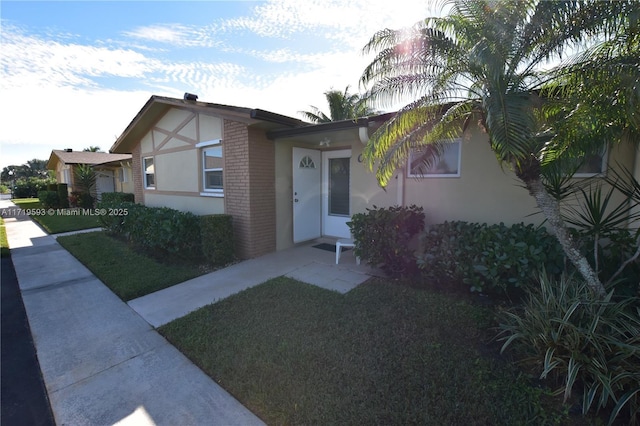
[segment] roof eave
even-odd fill
[[[295,136],[301,136],[325,132],[335,131],[359,127],[367,127],[371,124],[373,124],[386,121],[396,113],[387,113],[369,117],[364,117],[352,120],[335,121],[316,124],[309,124],[305,126],[285,129],[278,129],[267,132],[267,138],[273,140]]]

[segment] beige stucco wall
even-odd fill
[[[293,206],[292,194],[293,190],[292,173],[292,148],[295,144],[292,142],[281,142],[275,142],[275,188],[276,210],[276,250],[282,250],[293,245]]]
[[[139,156],[139,161],[146,157],[153,157],[155,173],[155,189],[142,188],[142,177],[144,173],[138,165],[135,172],[141,175],[136,179],[132,179],[131,192],[135,191],[133,181],[138,181],[145,205],[155,207],[164,206],[183,211],[189,211],[199,215],[224,213],[224,198],[207,196],[202,196],[202,173],[201,148],[195,147],[198,143],[222,138],[222,119],[220,118],[191,111],[173,108],[166,113],[141,139],[139,153],[133,153]]]
[[[164,191],[173,191],[196,192],[200,192],[200,181],[199,177],[201,173],[200,169],[201,167],[199,159],[200,153],[199,149],[194,148],[185,151],[181,151],[162,154],[162,151],[155,155],[154,163],[156,176],[156,189]]]
[[[459,220],[484,223],[501,223],[511,224],[520,222],[539,223],[543,220],[541,215],[529,216],[536,211],[535,201],[521,185],[513,173],[507,169],[501,169],[488,143],[487,135],[475,128],[462,138],[460,176],[454,177],[405,178],[405,205],[417,204],[424,206],[427,223],[440,223],[446,221]]]
[[[488,143],[487,135],[477,129],[470,129],[462,140],[460,172],[460,177],[407,178],[405,170],[398,171],[384,192],[377,184],[374,172],[370,172],[358,159],[364,147],[357,139],[346,145],[334,148],[351,148],[351,213],[366,212],[366,208],[416,204],[424,207],[427,223],[438,223],[455,220],[493,224],[502,222],[506,224],[525,223],[541,224],[545,219],[538,211],[535,201],[512,171],[499,165]],[[276,141],[276,186],[277,250],[292,246],[293,215],[292,210],[292,146],[313,148],[317,146],[305,145],[302,140],[294,141]],[[636,178],[640,175],[640,153],[630,144],[624,143],[611,147],[608,157],[608,168],[615,167],[618,163],[634,171]],[[617,192],[611,201],[613,207],[626,199]],[[601,179],[597,179],[606,192],[608,185]],[[575,178],[575,182],[584,181],[584,178]]]
[[[382,189],[377,183],[375,175],[375,170],[371,171],[368,168],[362,161],[361,156],[364,146],[358,139],[351,144],[352,151],[351,164],[351,214],[361,213],[365,213],[367,208],[373,208],[374,205],[378,207],[386,207],[399,205],[402,201],[402,171],[397,171],[385,189]]]
[[[126,181],[124,182],[117,182],[118,187],[120,192],[129,193],[134,193],[134,185],[133,172],[131,167],[129,166],[123,168],[126,174]]]
[[[222,198],[192,196],[188,196],[161,194],[153,193],[153,191],[147,191],[145,194],[145,205],[152,207],[167,207],[178,210],[187,212],[191,212],[197,215],[219,214],[224,213],[224,202]]]

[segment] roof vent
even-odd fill
[[[184,95],[184,100],[191,101],[196,101],[198,98],[199,97],[195,94],[190,93],[186,92],[185,92]]]
[[[68,152],[72,152],[74,151],[70,148],[67,148],[63,151]]]

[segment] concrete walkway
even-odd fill
[[[335,264],[335,253],[305,245],[236,264],[161,291],[124,303],[87,269],[28,217],[15,214],[17,210],[11,202],[2,200],[0,204],[5,222],[11,253],[55,421],[59,425],[102,425],[121,424],[150,425],[250,425],[263,423],[192,363],[153,329],[194,310],[275,277],[284,275],[312,284],[344,293],[366,280],[377,272],[364,265],[357,265],[351,253],[343,253],[339,266]]]
[[[117,297],[80,263],[26,216],[14,215],[15,207],[3,199],[0,204],[5,221],[11,253],[42,372],[55,420],[58,425],[205,425],[250,425],[264,424],[164,339],[143,319]]]
[[[335,265],[335,252],[314,248],[312,243],[301,246],[268,254],[258,258],[247,260],[157,292],[129,301],[129,306],[154,327],[158,327],[199,308],[266,281],[283,275],[330,290],[346,293],[379,272],[365,265],[357,265],[351,251],[342,254],[339,265]]]

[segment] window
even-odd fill
[[[143,158],[144,182],[145,188],[150,189],[155,189],[155,176],[154,161],[153,157]]]
[[[70,166],[66,165],[65,165],[62,171],[62,178],[61,176],[62,183],[66,183],[69,184],[71,183],[71,179]]]
[[[128,183],[129,181],[129,175],[127,170],[125,167],[121,167],[117,169],[117,173],[118,181],[121,183]]]
[[[200,195],[213,196],[222,196],[223,192],[223,154],[221,140],[217,139],[211,141],[199,143],[196,147],[202,148],[203,186],[204,193]]]
[[[573,177],[591,177],[597,175],[602,174],[606,172],[608,153],[608,149],[604,148],[601,152],[595,154],[587,155],[581,165],[577,170]]]
[[[445,147],[444,151],[440,158],[436,158],[431,168],[426,166],[425,161],[435,154],[432,147],[425,147],[419,150],[414,150],[409,154],[408,177],[460,177],[461,139],[456,139]]]

